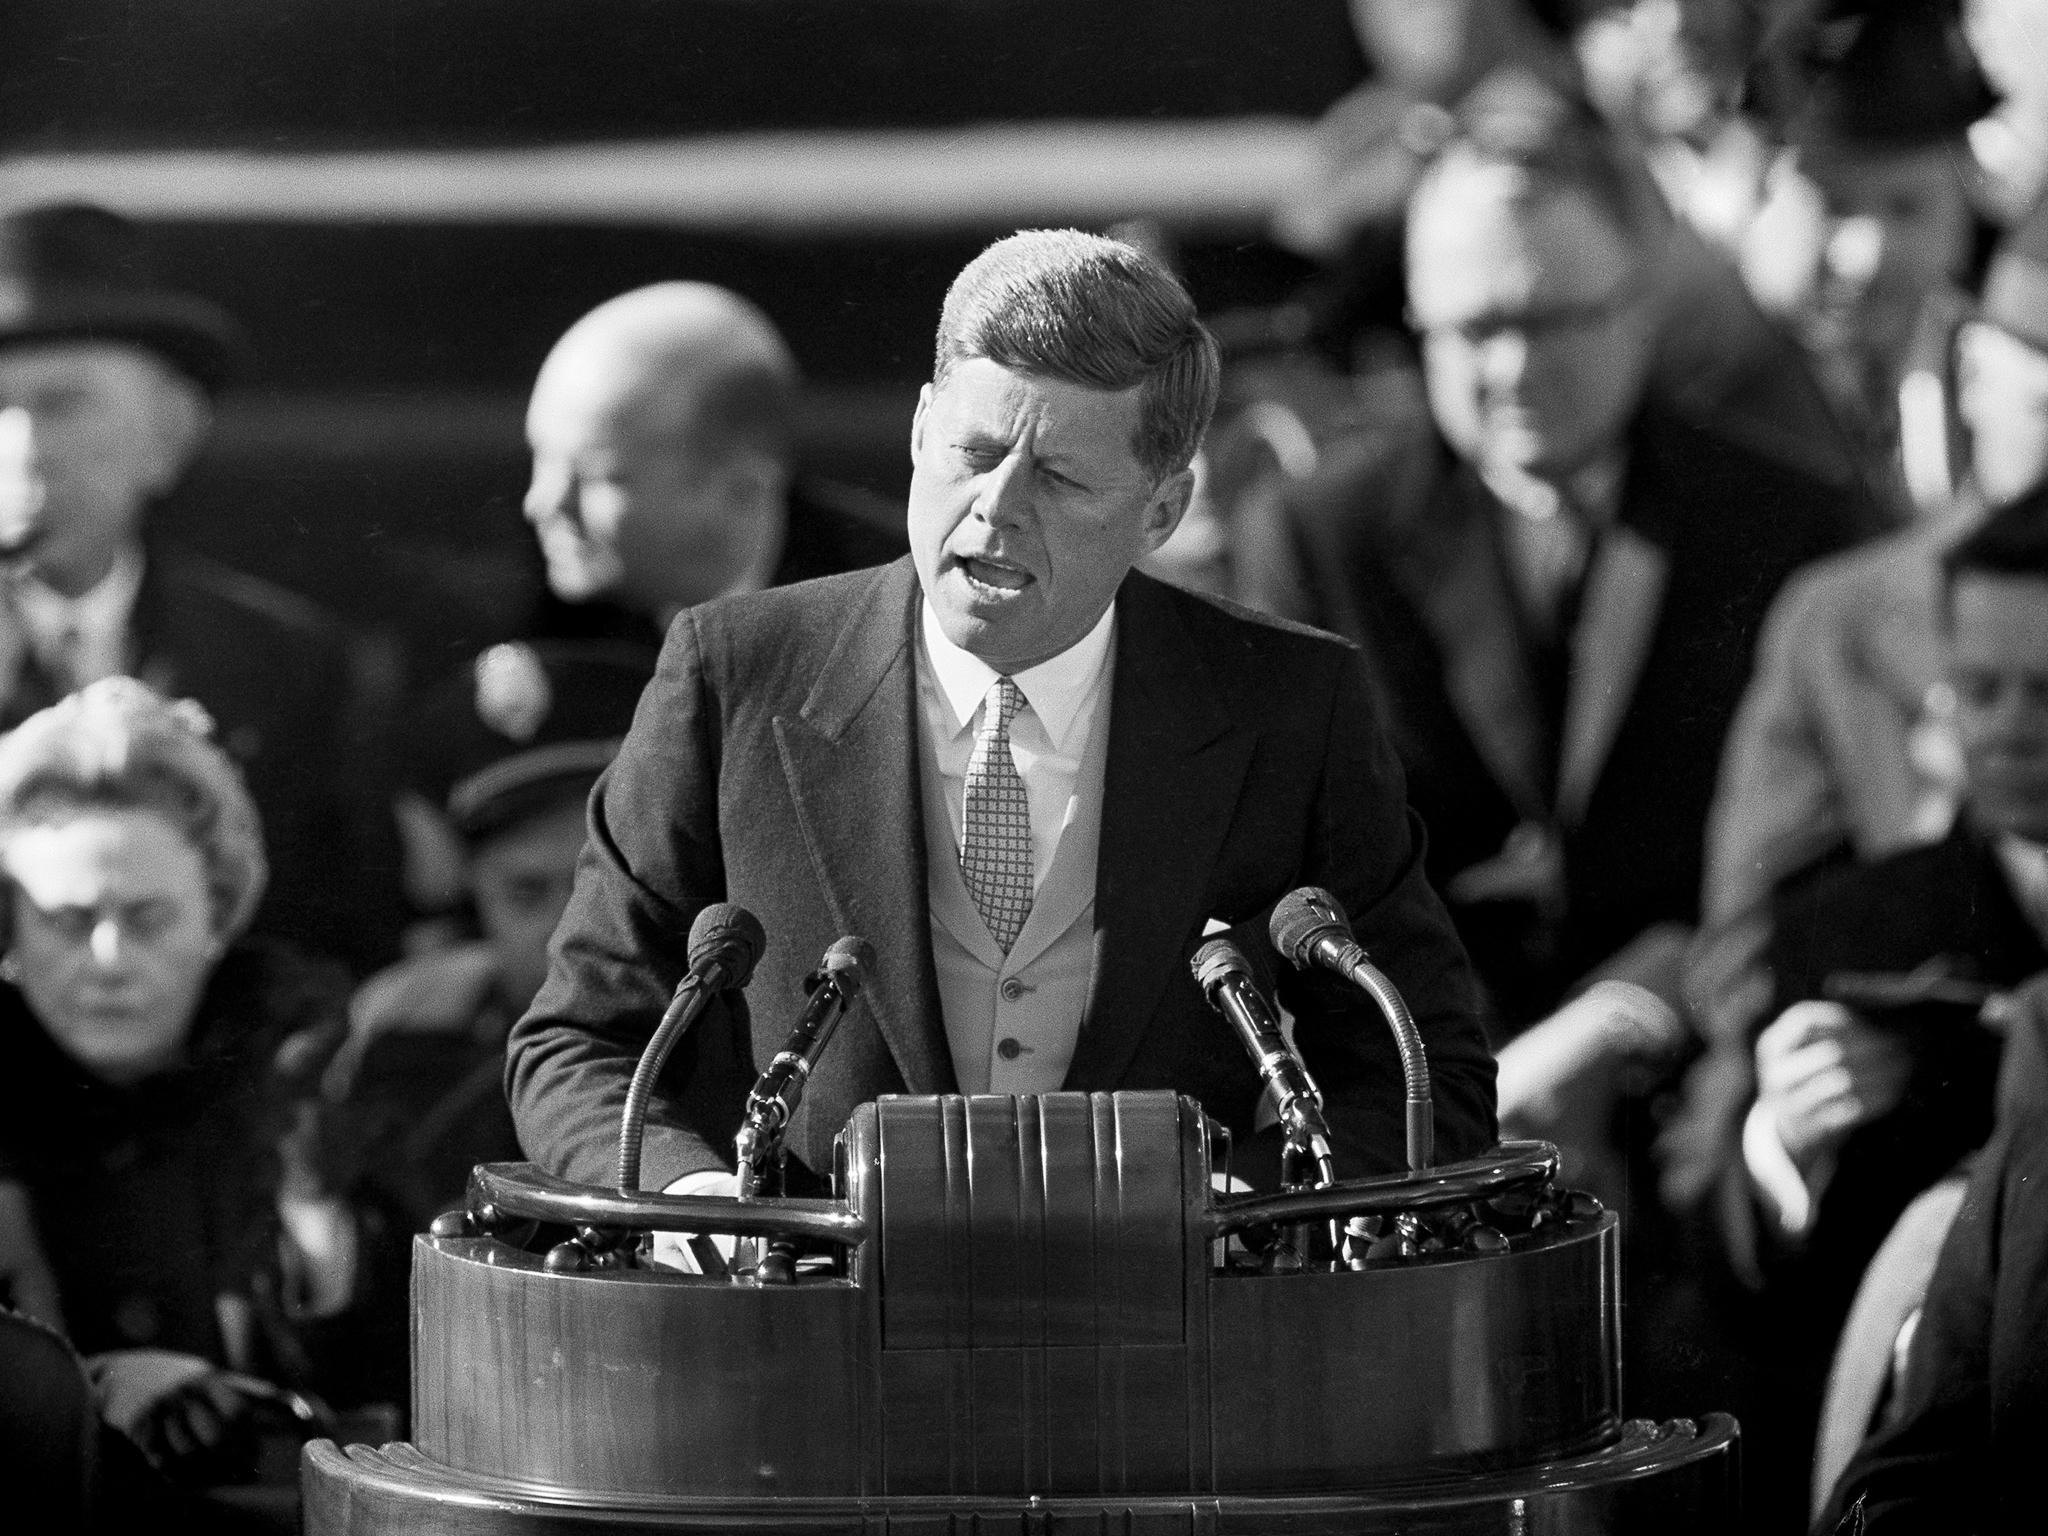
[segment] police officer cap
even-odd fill
[[[458,830],[472,838],[501,828],[586,789],[617,752],[631,722],[640,693],[653,675],[653,655],[639,646],[612,642],[524,641],[494,645],[424,696],[410,731],[411,787],[445,811]]]

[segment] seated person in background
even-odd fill
[[[1811,1443],[1820,1385],[1860,1274],[1906,1204],[1990,1134],[2001,1043],[1982,1022],[1985,1002],[2048,968],[2048,588],[2048,487],[1995,515],[1945,556],[1942,623],[1967,787],[1963,814],[1944,841],[1865,865],[1826,865],[1786,886],[1774,904],[1768,959],[1774,984],[1770,1022],[1755,1039],[1755,1099],[1721,1150],[1720,1234],[1732,1279],[1729,1316],[1755,1370],[1747,1400],[1734,1405],[1746,1424],[1745,1479],[1783,1494],[1788,1509],[1804,1508],[1804,1466],[1791,1464]]]
[[[883,563],[904,553],[899,512],[846,490],[795,476],[792,450],[801,379],[786,344],[762,311],[733,292],[705,283],[667,282],[631,291],[602,304],[571,327],[548,354],[535,383],[526,418],[534,469],[524,505],[544,557],[549,588],[560,604],[543,615],[538,632],[558,637],[631,639],[656,648],[677,611],[712,598]]]
[[[2010,504],[2048,479],[2048,206],[2001,243],[1989,268],[1982,303],[1956,335],[1961,415],[1967,434],[1967,475],[1948,513],[1897,536],[1818,563],[1788,583],[1765,628],[1756,670],[1731,732],[1710,826],[1705,912],[1709,924],[1722,924],[1762,905],[1780,879],[1845,845],[1863,861],[1943,837],[1953,820],[1961,789],[1947,714],[1937,616],[1940,550],[1990,509]]]
[[[91,1361],[106,1416],[163,1467],[189,1482],[232,1480],[249,1472],[252,1412],[274,1391],[265,1381],[304,1382],[310,1366],[290,1312],[279,1222],[280,1139],[290,1127],[302,1063],[340,1033],[343,980],[241,937],[261,894],[266,868],[257,814],[231,760],[207,739],[207,721],[194,704],[168,703],[131,678],[108,678],[35,715],[0,742],[0,869],[5,872],[10,940],[0,968],[0,1222],[12,1264],[39,1271],[14,1297],[56,1327]]]
[[[1708,829],[1702,935],[1690,962],[1686,993],[1710,1050],[1688,1076],[1684,1108],[1664,1137],[1662,1184],[1671,1203],[1689,1206],[1710,1188],[1715,1162],[1711,1149],[1746,1109],[1754,1087],[1751,1044],[1772,990],[1760,954],[1769,932],[1769,897],[1781,881],[1824,857],[1848,854],[1867,862],[1944,837],[1953,825],[1963,788],[1939,623],[1941,551],[1992,509],[2010,504],[2048,480],[2048,206],[2003,241],[1992,261],[1979,310],[1958,332],[1959,411],[1967,433],[1967,472],[1949,515],[1818,563],[1793,578],[1772,608],[1759,645],[1756,669],[1732,725]]]
[[[2033,1528],[2040,1518],[2040,1448],[2048,1442],[2048,1203],[2048,1118],[2038,1108],[2007,1123],[1975,1162],[1961,1209],[1943,1247],[1907,1350],[1897,1396],[1884,1427],[1870,1437],[1842,1475],[1817,1528],[1846,1536],[1987,1536]]]
[[[1450,904],[1505,1037],[1555,1008],[1581,979],[1657,923],[1690,923],[1697,914],[1701,839],[1720,751],[1768,601],[1794,568],[1845,545],[1867,520],[1856,496],[1814,480],[1674,409],[1647,387],[1655,318],[1647,284],[1669,220],[1591,118],[1560,98],[1520,89],[1475,106],[1414,195],[1408,214],[1409,311],[1422,334],[1425,379],[1438,437],[1362,439],[1333,454],[1290,504],[1320,623],[1358,640],[1377,679],[1414,801],[1429,827],[1429,870]]]
[[[1276,902],[1304,883],[1330,887],[1411,1006],[1430,1055],[1439,1158],[1472,1156],[1494,1141],[1492,1077],[1463,951],[1421,869],[1421,841],[1355,651],[1329,637],[1247,616],[1131,571],[1173,533],[1192,492],[1191,464],[1217,397],[1217,351],[1180,282],[1134,247],[1073,231],[1033,231],[996,242],[956,277],[941,314],[933,374],[910,426],[912,560],[685,610],[619,756],[593,794],[589,838],[541,995],[510,1037],[508,1085],[522,1144],[549,1171],[596,1183],[613,1177],[619,1101],[684,965],[690,921],[709,903],[730,899],[761,918],[769,943],[746,996],[723,999],[686,1037],[655,1089],[643,1151],[648,1187],[731,1186],[731,1143],[753,1075],[780,1048],[818,955],[849,931],[873,943],[878,964],[813,1075],[787,1141],[795,1193],[822,1187],[835,1135],[854,1107],[886,1093],[1180,1090],[1237,1134],[1238,1171],[1274,1183],[1276,1139],[1254,1135],[1261,1081],[1228,1026],[1204,1002],[1187,964],[1213,920],[1256,943]],[[1403,1166],[1401,1071],[1374,1005],[1333,977],[1288,970],[1278,990],[1325,1096],[1342,1175]]]
[[[50,206],[0,216],[0,461],[0,723],[11,724],[91,681],[126,672],[166,695],[194,698],[217,722],[219,742],[236,760],[262,813],[274,873],[255,926],[367,969],[391,958],[402,919],[398,855],[382,761],[381,722],[358,645],[334,618],[303,598],[150,537],[149,509],[174,489],[205,440],[236,336],[229,318],[198,298],[153,286],[140,231],[109,212],[83,206]]]
[[[460,1206],[473,1165],[522,1157],[503,1089],[505,1035],[546,978],[548,945],[571,890],[592,784],[616,752],[653,668],[651,659],[630,643],[544,642],[498,644],[430,694],[413,716],[413,789],[439,806],[465,851],[465,883],[479,936],[474,941],[404,961],[362,985],[351,1008],[350,1036],[325,1073],[318,1157],[320,1186],[306,1216],[348,1228],[320,1246],[342,1266],[322,1287],[360,1342],[353,1379],[331,1389],[343,1401],[406,1402],[410,1242],[437,1214]]]

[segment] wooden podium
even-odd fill
[[[304,1461],[307,1530],[317,1536],[435,1533],[738,1532],[800,1536],[1266,1533],[1722,1531],[1734,1520],[1736,1430],[1725,1414],[1659,1424],[1621,1420],[1616,1217],[1555,1185],[1555,1152],[1540,1143],[1506,1144],[1490,1159],[1277,1196],[1212,1195],[1222,1138],[1193,1102],[1164,1092],[897,1098],[861,1107],[840,1136],[835,1199],[738,1201],[643,1195],[565,1184],[522,1164],[479,1168],[467,1205],[415,1243],[413,1444],[375,1448],[315,1442]],[[647,1229],[727,1231],[797,1238],[808,1256],[787,1284],[643,1268],[634,1256]],[[1299,1265],[1272,1235],[1331,1232],[1348,1222],[1347,1262]]]

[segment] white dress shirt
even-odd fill
[[[23,656],[32,653],[54,684],[69,691],[129,669],[128,645],[133,611],[143,576],[143,557],[138,547],[123,547],[102,579],[82,594],[68,598],[30,574],[8,578],[11,615],[16,629],[15,644],[8,648],[6,685],[10,691]]]
[[[1035,889],[1043,885],[1066,827],[1079,815],[1077,788],[1083,759],[1102,706],[1114,632],[1114,604],[1082,639],[1052,659],[1010,675],[1026,701],[1010,729],[1011,750],[1030,805]],[[923,606],[918,676],[921,727],[943,783],[956,858],[964,837],[966,772],[987,693],[1000,675],[984,661],[947,639],[929,602]]]

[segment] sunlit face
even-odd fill
[[[1821,312],[1882,349],[1897,347],[1915,324],[1926,295],[1957,279],[1967,258],[1973,227],[1959,147],[1936,146],[1900,152],[1854,152],[1842,150],[1801,158],[1800,171],[1817,189],[1824,212],[1816,304]]]
[[[1741,0],[1621,0],[1598,9],[1576,32],[1573,42],[1597,105],[1611,118],[1659,136],[1685,135],[1704,128],[1735,99],[1745,61],[1744,15]]]
[[[1648,361],[1651,330],[1637,256],[1612,220],[1576,190],[1521,199],[1485,167],[1438,185],[1416,201],[1409,234],[1409,302],[1413,321],[1422,332],[1426,386],[1434,415],[1447,440],[1468,460],[1546,477],[1569,474],[1620,438],[1639,401]]]
[[[16,830],[0,852],[0,863],[12,884],[12,959],[30,1009],[59,1047],[88,1072],[113,1084],[132,1084],[176,1065],[183,1057],[201,990],[219,954],[203,858],[189,838],[151,810],[92,810]]]
[[[2048,354],[1995,326],[1979,321],[1963,326],[1958,338],[1959,384],[1958,411],[1969,433],[1972,474],[1985,502],[1993,507],[2011,502],[2048,479]]]
[[[98,580],[120,547],[134,538],[147,503],[172,485],[181,471],[194,433],[193,413],[202,411],[195,388],[148,350],[124,342],[68,341],[0,348],[0,557],[25,556],[63,591]]]
[[[728,589],[743,573],[761,534],[735,511],[730,477],[736,466],[692,450],[671,399],[654,397],[592,358],[557,354],[542,370],[529,406],[525,427],[534,465],[523,509],[539,540],[550,588],[571,603],[607,597],[650,614],[706,599]]]
[[[1966,572],[1958,576],[1951,591],[1950,678],[1957,700],[1957,722],[1973,813],[1990,830],[2048,841],[2048,578]]]
[[[580,800],[566,800],[555,808],[524,820],[482,841],[472,854],[469,875],[470,889],[484,938],[497,958],[502,997],[511,1006],[524,1009],[547,977],[549,943],[568,901],[585,832],[584,808]]]
[[[955,365],[943,384],[925,387],[913,422],[908,527],[919,577],[947,638],[1007,674],[1056,656],[1084,636],[1101,617],[1131,566],[1170,537],[1188,503],[1193,475],[1184,469],[1155,482],[1133,451],[1140,391],[1107,392],[1015,371],[983,358],[970,358]]]

